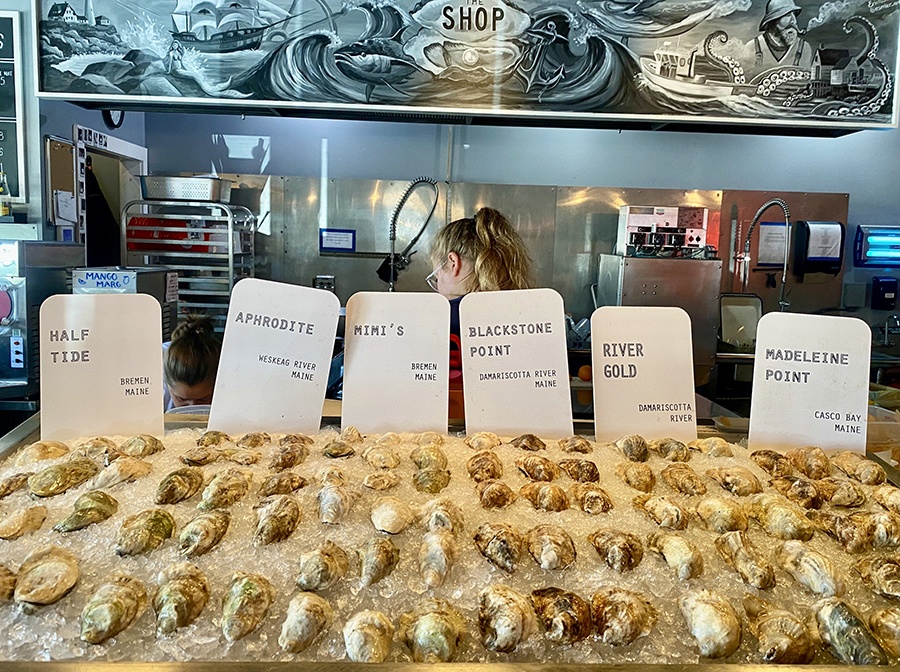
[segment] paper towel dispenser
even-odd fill
[[[801,280],[806,273],[825,273],[833,275],[840,273],[842,265],[844,244],[844,224],[834,221],[801,221],[796,222],[794,226],[794,244],[793,271]]]
[[[858,267],[893,267],[900,266],[900,226],[878,226],[860,225],[857,229],[854,244],[854,265]]]

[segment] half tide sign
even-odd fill
[[[573,434],[571,399],[568,373],[563,302],[561,296],[551,288],[473,293],[466,295],[460,303],[461,342],[466,429],[468,433],[487,431],[509,436],[530,433],[551,438],[563,438]]]
[[[161,316],[159,302],[147,294],[121,295],[56,295],[44,300],[40,313],[41,440],[65,440],[80,436],[149,434],[161,436],[164,430],[163,413],[163,380]]]
[[[251,278],[238,282],[233,290],[227,318],[222,351],[209,421],[209,428],[230,433],[258,431],[315,433],[319,430],[340,308],[339,300],[333,292]]]
[[[751,405],[749,444],[753,450],[765,448],[780,450],[812,445],[825,449],[865,451],[871,336],[869,325],[857,318],[799,314],[769,313],[760,319],[758,326]]]
[[[450,311],[447,299],[435,293],[405,293],[359,292],[349,299],[346,313],[344,379],[342,406],[342,424],[354,426],[364,433],[382,433],[390,431],[429,431],[446,432],[448,424],[448,380]]]
[[[690,317],[683,309],[674,307],[634,307],[609,306],[598,308],[591,317],[592,367],[596,440],[612,442],[628,434],[639,434],[648,439],[670,437],[686,443],[697,438]]]

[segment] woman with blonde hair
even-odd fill
[[[432,241],[430,255],[434,269],[425,280],[429,286],[449,300],[451,309],[450,334],[450,418],[463,418],[460,324],[459,319],[459,305],[465,295],[471,292],[532,288],[533,284],[531,260],[523,240],[503,214],[493,208],[483,207],[477,211],[474,217],[455,220],[438,231]]]
[[[211,404],[222,345],[221,339],[215,330],[213,318],[207,315],[191,314],[173,331],[171,342],[164,345],[164,360],[163,367],[165,390],[164,399],[166,411],[178,407]]]

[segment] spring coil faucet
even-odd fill
[[[763,204],[754,215],[745,240],[743,252],[740,260],[742,267],[742,291],[746,293],[749,277],[750,249],[751,238],[753,231],[764,212],[773,206],[779,206],[784,214],[786,228],[782,280],[779,298],[779,310],[783,312],[790,304],[784,297],[787,275],[788,258],[790,247],[790,236],[791,228],[789,207],[783,199],[775,198]]]

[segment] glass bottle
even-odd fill
[[[2,165],[0,165],[0,217],[8,216],[11,215],[11,197],[6,173],[2,169]]]

